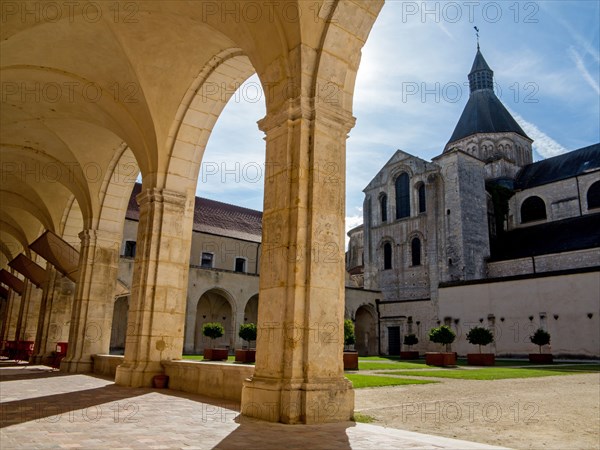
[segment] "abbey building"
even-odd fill
[[[419,350],[429,349],[427,331],[436,324],[445,323],[455,328],[458,337],[455,350],[463,354],[473,350],[464,337],[471,327],[482,324],[494,329],[496,340],[493,351],[500,355],[523,355],[535,349],[527,337],[540,326],[551,333],[552,352],[559,355],[598,357],[600,345],[598,320],[600,299],[600,143],[538,162],[533,162],[531,140],[493,92],[493,74],[479,48],[469,75],[470,97],[452,135],[441,153],[430,162],[398,150],[364,189],[364,224],[349,231],[350,242],[346,266],[356,286],[381,290],[379,338],[383,353],[399,353],[403,334],[417,333],[420,339]]]

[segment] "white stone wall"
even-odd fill
[[[466,342],[465,335],[471,327],[481,325],[495,328],[496,343],[487,350],[500,356],[507,355],[521,355],[538,352],[538,348],[529,342],[529,336],[539,327],[545,328],[551,335],[551,349],[545,350],[559,356],[564,355],[600,358],[600,271],[586,273],[532,278],[517,280],[474,284],[440,288],[440,316],[459,320],[458,337],[452,348],[460,354],[478,352],[476,348]]]
[[[413,346],[411,350],[422,352],[438,350],[428,340],[427,335],[430,328],[437,325],[437,308],[431,300],[421,300],[423,301],[384,302],[380,303],[381,330],[380,334],[381,350],[382,354],[389,354],[389,340],[388,327],[400,327],[400,333],[401,351],[409,350],[402,345],[403,338],[407,334],[415,333],[419,339],[419,343]]]

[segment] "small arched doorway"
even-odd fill
[[[110,344],[110,354],[123,355],[124,353],[127,330],[127,320],[129,304],[129,296],[122,296],[117,299],[114,304],[114,305]]]
[[[252,323],[257,324],[258,318],[258,294],[256,294],[250,298],[247,303],[245,307],[244,314],[244,323]]]
[[[367,306],[362,306],[357,309],[355,316],[355,326],[356,342],[355,347],[360,356],[377,355],[377,344],[376,323],[374,314],[371,307]]]
[[[228,296],[224,291],[216,290],[209,290],[202,295],[199,300],[197,306],[195,331],[194,338],[194,352],[198,354],[203,352],[204,348],[221,348],[225,347],[230,348],[234,347],[235,334],[233,328],[233,310]],[[211,322],[218,322],[222,324],[225,330],[224,335],[220,338],[215,339],[214,342],[202,334],[202,328],[204,324]]]

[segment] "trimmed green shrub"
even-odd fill
[[[204,336],[208,337],[213,340],[223,336],[225,331],[223,325],[217,322],[210,322],[204,324],[202,328],[202,332]]]
[[[344,324],[344,344],[345,346],[349,346],[354,345],[356,341],[355,334],[355,327],[353,321],[350,319],[345,319]]]
[[[446,346],[446,351],[450,351],[450,344],[454,341],[456,336],[455,332],[446,325],[444,325],[434,328],[429,331],[429,338],[431,342],[442,344]]]
[[[416,345],[419,341],[418,337],[414,334],[408,334],[404,336],[403,344],[409,347],[409,348],[413,346],[411,345]]]
[[[485,328],[476,326],[469,331],[466,337],[469,343],[479,346],[479,353],[481,353],[481,347],[489,344],[494,341],[494,337],[491,331]]]
[[[240,324],[239,334],[238,332],[240,338],[249,343],[256,340],[257,336],[257,328],[256,324],[252,323]]]
[[[550,343],[550,334],[546,331],[541,328],[538,328],[532,336],[530,336],[530,341],[534,344],[539,346],[539,353],[543,352],[542,351],[542,346],[546,345]]]

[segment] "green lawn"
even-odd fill
[[[385,362],[396,361],[400,360],[400,356],[362,356],[364,357],[359,357],[359,361],[383,361]]]
[[[352,418],[355,422],[362,423],[371,423],[375,421],[375,420],[376,419],[371,416],[358,412],[354,412],[354,414]]]
[[[182,359],[187,360],[193,360],[200,361],[204,360],[204,359],[203,355],[184,355],[183,354]],[[228,357],[228,362],[233,361],[235,361],[235,356],[231,355],[229,356]]]
[[[346,378],[352,381],[354,388],[378,387],[385,386],[407,385],[412,384],[422,384],[435,383],[435,381],[428,380],[412,379],[395,378],[383,376],[352,374],[345,374]]]
[[[427,367],[424,361],[398,362],[364,362],[359,359],[359,370],[375,370],[398,369],[402,370],[413,369],[422,369]]]
[[[546,376],[565,375],[577,373],[590,373],[599,372],[598,365],[581,365],[558,366],[550,368],[521,368],[493,367],[477,369],[451,368],[432,370],[425,370],[395,371],[381,372],[390,375],[399,375],[423,377],[432,377],[469,380],[492,380],[518,378],[545,377]]]

